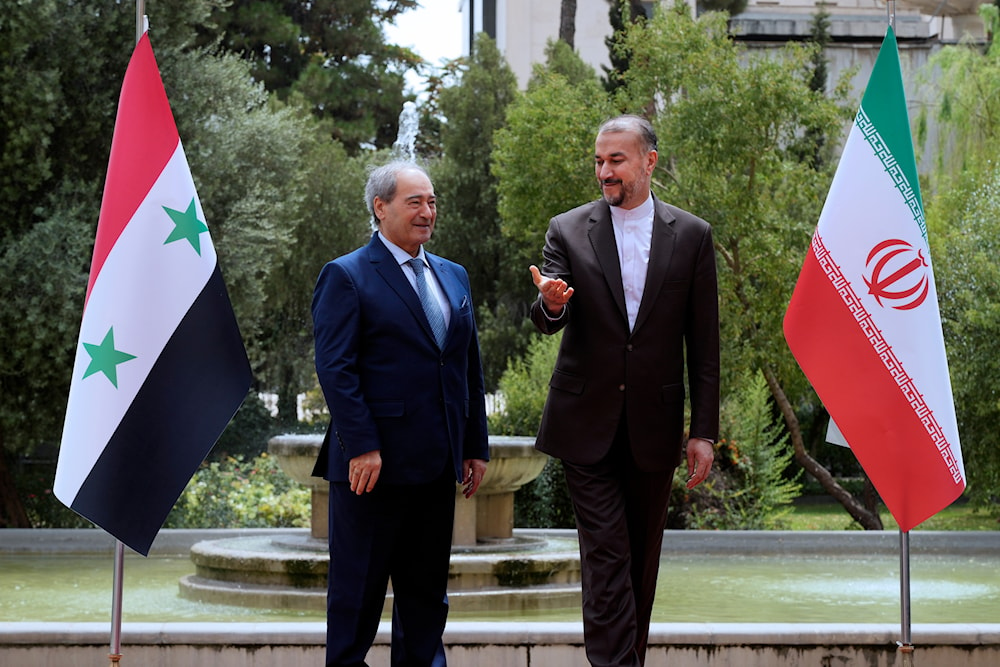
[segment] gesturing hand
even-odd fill
[[[564,280],[557,278],[549,278],[543,275],[535,265],[531,265],[529,269],[532,275],[533,281],[538,290],[547,311],[554,316],[559,314],[568,302],[574,291]]]

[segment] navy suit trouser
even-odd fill
[[[327,627],[327,667],[361,667],[377,633],[389,581],[393,592],[391,663],[394,667],[445,667],[445,658],[442,637],[448,613],[447,587],[456,491],[454,478],[448,469],[439,479],[427,484],[397,485],[378,483],[373,491],[359,496],[351,492],[348,483],[332,482],[330,492],[330,558]]]

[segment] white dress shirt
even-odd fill
[[[421,245],[417,256],[424,264],[427,269],[424,274],[428,288],[442,310],[446,331],[450,325],[450,307],[444,293],[426,259],[424,251]],[[417,290],[416,283],[416,276],[412,267],[408,263],[413,257],[386,238],[379,232],[378,237],[388,249],[394,258],[400,265],[404,274],[416,293]]]
[[[619,259],[630,332],[634,327],[643,293],[650,253],[652,227],[654,215],[653,199],[649,195],[644,203],[635,208],[628,210],[613,206],[610,208]]]

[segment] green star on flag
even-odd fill
[[[208,228],[206,224],[198,219],[195,207],[195,201],[193,197],[187,209],[182,212],[163,206],[164,210],[174,222],[175,227],[166,240],[163,245],[184,239],[188,241],[199,255],[201,255],[200,234],[207,232]]]
[[[83,376],[85,378],[102,371],[117,390],[117,365],[136,358],[136,356],[115,349],[114,344],[113,326],[108,332],[100,345],[89,343],[83,343],[84,348],[91,357],[91,361]]]

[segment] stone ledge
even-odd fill
[[[898,641],[900,628],[898,624],[746,623],[653,623],[650,628],[650,646],[675,645],[754,646],[761,645],[812,646],[823,645],[884,646]],[[312,621],[297,623],[280,622],[270,623],[123,623],[122,642],[133,645],[271,645],[286,644],[323,645],[325,641],[325,623]],[[578,622],[482,622],[461,621],[448,623],[444,639],[448,646],[489,644],[499,646],[555,644],[582,645],[582,624]],[[0,622],[0,645],[104,645],[108,643],[109,623]],[[913,624],[912,629],[914,645],[985,646],[1000,647],[1000,624]],[[375,644],[389,644],[390,623],[381,622]]]
[[[663,554],[696,552],[710,554],[742,553],[746,555],[791,553],[814,554],[896,554],[899,548],[899,533],[895,531],[680,531],[668,530],[664,535]],[[0,553],[70,553],[113,554],[115,540],[100,529],[0,529]],[[1000,552],[1000,531],[915,531],[910,532],[911,554],[942,553],[995,555]],[[204,540],[261,535],[309,536],[309,529],[223,529],[191,530],[163,529],[151,546],[150,555],[187,555],[192,545]],[[576,540],[576,530],[515,529],[516,535],[561,537]]]

